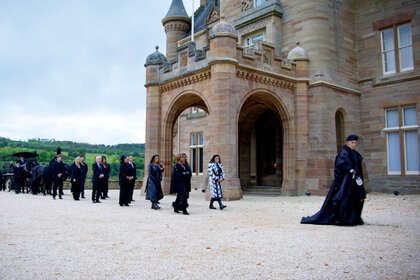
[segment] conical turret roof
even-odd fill
[[[187,17],[188,19],[188,15],[183,4],[183,1],[181,0],[172,0],[172,2],[168,12],[164,18],[176,16]]]

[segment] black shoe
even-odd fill
[[[73,200],[80,201],[80,199],[78,198],[76,198]]]
[[[94,201],[93,199],[92,203],[96,203],[95,199]]]
[[[133,200],[132,198],[131,202],[135,202],[134,198]]]
[[[222,210],[228,206],[221,204],[220,206],[220,210]]]
[[[215,209],[217,208],[212,205],[209,205],[209,209]]]
[[[183,215],[188,215],[190,214],[186,211],[188,210],[183,210]]]
[[[128,206],[130,205],[126,203],[125,205],[124,203],[124,206]]]
[[[106,198],[110,198],[107,194],[105,197]]]
[[[53,197],[54,201],[56,198],[54,195]]]
[[[101,201],[100,200],[96,200],[96,203],[101,203]]]
[[[103,196],[101,196],[101,199],[105,199],[105,197]]]
[[[122,207],[123,207],[123,204],[121,203],[118,204]]]
[[[174,208],[174,212],[177,213],[179,213],[179,210],[176,208]]]
[[[62,196],[59,196],[59,199],[63,199]]]

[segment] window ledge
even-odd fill
[[[420,74],[418,71],[410,70],[411,71],[406,71],[392,74],[388,74],[381,77],[373,78],[373,87],[386,85],[391,84],[393,84],[407,81],[416,80],[420,79]]]
[[[269,16],[274,14],[282,17],[284,12],[280,0],[270,0],[265,3],[256,7],[248,9],[241,13],[237,20],[235,21],[234,26],[237,29],[256,21],[261,19],[261,18]]]

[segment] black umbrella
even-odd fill
[[[40,156],[35,152],[18,152],[13,154],[10,156],[18,157],[31,158]]]

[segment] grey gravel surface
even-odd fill
[[[314,214],[322,204],[324,197],[277,197],[245,196],[242,200],[226,202],[228,207],[222,211],[209,209],[202,192],[192,191],[190,199],[190,217],[174,213],[171,206],[174,196],[166,196],[161,202],[162,210],[150,210],[150,204],[136,191],[136,201],[129,207],[119,207],[118,202],[118,190],[111,190],[109,199],[100,204],[92,204],[90,200],[74,201],[68,191],[62,200],[54,200],[50,197],[0,192],[0,279],[328,279],[420,279],[420,196],[399,196],[379,194],[368,194],[363,214],[365,225],[356,227],[345,227],[306,225],[299,224],[301,217]]]

